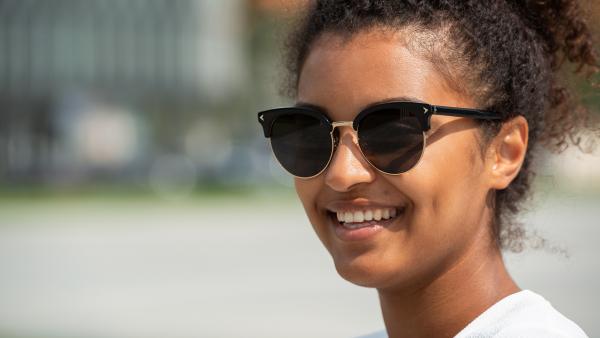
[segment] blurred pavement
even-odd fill
[[[0,337],[96,337],[100,338],[259,337],[309,337],[346,338],[368,333],[383,328],[376,292],[349,284],[337,276],[330,258],[312,231],[299,204],[290,191],[283,195],[246,198],[193,199],[179,202],[164,202],[153,199],[66,199],[30,201],[1,201],[0,210]],[[527,215],[527,223],[536,227],[552,245],[565,246],[571,258],[542,250],[507,256],[509,267],[520,286],[541,293],[558,309],[583,327],[590,337],[599,336],[597,280],[600,276],[600,247],[596,243],[600,237],[598,214],[599,197],[589,198],[573,195],[547,195],[540,199],[538,211]]]

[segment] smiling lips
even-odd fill
[[[386,228],[395,224],[404,216],[407,206],[406,202],[400,206],[392,206],[362,198],[358,198],[353,200],[339,200],[328,203],[325,208],[329,217],[330,223],[335,234],[339,239],[345,242],[354,242],[368,240],[380,233]]]
[[[363,229],[370,228],[373,230],[389,225],[398,215],[403,213],[404,208],[385,207],[375,206],[364,206],[359,209],[351,210],[347,210],[329,211],[333,220],[337,217],[337,228],[336,232],[341,233],[355,232]],[[352,237],[359,235],[355,233]],[[343,237],[350,238],[344,235]],[[361,237],[365,236],[357,236]]]
[[[361,206],[355,205],[338,205],[334,210],[328,210],[336,236],[343,241],[355,242],[365,240],[371,238],[393,223],[404,214],[405,208],[388,207],[371,205],[372,206],[365,205]]]

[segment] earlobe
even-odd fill
[[[491,161],[491,187],[498,190],[505,189],[512,182],[519,172],[523,163],[527,151],[528,141],[528,124],[526,120],[523,116],[518,116],[503,124],[501,130],[493,142]]]

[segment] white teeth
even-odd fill
[[[345,224],[352,223],[356,223],[356,224],[370,221],[374,220],[377,221],[382,220],[386,220],[397,216],[397,210],[394,208],[378,208],[374,209],[351,211],[338,211],[336,216],[338,221]]]
[[[374,216],[373,216],[376,221],[377,221],[381,220],[382,216],[382,210],[380,209],[376,209],[374,212]]]
[[[364,213],[361,211],[355,211],[353,217],[353,222],[358,223],[360,223],[364,221]]]

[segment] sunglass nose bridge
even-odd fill
[[[352,128],[354,131],[354,122],[352,121],[337,121],[335,122],[331,122],[332,129],[331,130],[331,135],[333,143],[333,147],[334,151],[338,147],[340,139],[340,131],[336,128],[346,126]]]
[[[336,122],[332,122],[332,124],[333,128],[345,126],[353,127],[353,122],[351,121],[338,121]]]

